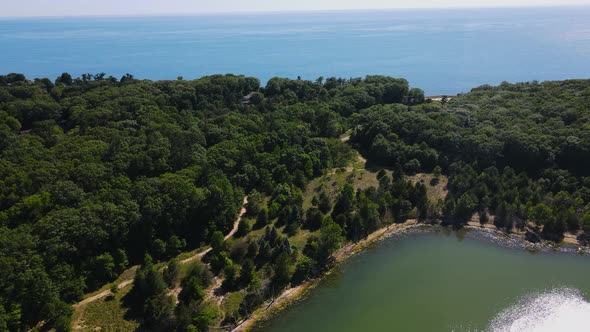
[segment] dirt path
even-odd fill
[[[367,159],[366,159],[359,153],[357,157],[358,161],[364,164],[368,163],[367,162]]]
[[[224,240],[227,240],[233,236],[237,231],[241,220],[246,211],[246,206],[248,202],[248,198],[246,195],[243,200],[242,207],[238,216],[230,232],[225,236]],[[111,290],[106,290],[99,293],[89,297],[73,305],[74,308],[82,306],[97,300],[108,296],[112,294]],[[180,262],[182,264],[186,264],[199,259],[199,260],[211,250],[211,247],[210,247],[190,257],[185,259]],[[134,275],[132,275],[130,279],[124,281],[117,285],[117,289],[121,289],[133,283],[133,279]]]
[[[341,136],[340,139],[341,142],[345,142],[345,143],[349,141],[352,135],[348,134],[347,135]],[[362,163],[365,164],[366,164],[367,160],[357,151],[358,157],[357,155],[357,160]]]
[[[75,307],[82,306],[89,303],[99,299],[103,298],[112,294],[111,290],[107,290],[87,298],[73,305]],[[129,280],[127,280],[123,282],[118,285],[117,286],[118,289],[122,289],[133,282],[133,279]]]
[[[204,301],[209,301],[207,300],[215,299],[215,303],[219,306],[220,306],[225,296],[221,295],[222,296],[219,296],[215,293],[218,292],[222,286],[224,279],[218,276],[214,278],[212,285],[209,286],[205,291]]]
[[[231,230],[224,238],[225,241],[232,237],[237,231],[241,220],[243,216],[246,212],[246,206],[248,202],[247,196],[244,196],[243,202],[241,210]],[[199,260],[212,250],[210,246],[208,248],[190,257],[185,259],[180,262],[182,264],[186,264],[196,260]]]
[[[225,242],[226,241],[231,238],[237,231],[239,227],[239,223],[246,212],[246,208],[248,201],[247,195],[243,200],[242,207],[238,216],[231,230],[224,238]],[[210,299],[216,297],[215,293],[221,286],[223,279],[219,277],[216,277],[213,284],[205,290],[205,300]],[[186,264],[192,262],[196,260],[201,260],[205,255],[211,251],[211,247],[208,248],[192,256],[181,261],[180,264]],[[174,296],[176,302],[178,305],[178,296],[182,290],[179,284],[173,289],[168,294]],[[216,303],[220,305],[224,297],[222,296],[217,298],[216,299]]]
[[[351,135],[349,134],[344,134],[339,138],[341,142],[345,142],[343,143],[349,142]],[[357,161],[363,164],[363,165],[367,163],[367,161],[357,150]],[[347,172],[352,172],[353,168],[353,164],[349,165],[346,167]]]

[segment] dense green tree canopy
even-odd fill
[[[197,269],[185,283],[181,305],[175,309],[165,290],[176,281],[177,267],[169,265],[164,279],[151,260],[167,260],[185,251],[213,242],[215,249],[208,259],[213,270],[226,276],[225,289],[251,288],[244,303],[260,303],[257,269],[264,268],[275,290],[319,273],[344,238],[357,241],[384,224],[414,218],[424,219],[442,217],[448,223],[459,225],[478,214],[483,223],[490,216],[497,227],[509,230],[534,222],[543,238],[559,241],[566,230],[580,233],[580,239],[590,239],[590,81],[538,82],[479,87],[446,103],[428,102],[422,90],[410,87],[406,80],[382,76],[346,79],[330,78],[313,81],[273,78],[263,87],[257,79],[232,75],[216,75],[194,80],[157,81],[139,80],[128,74],[119,79],[101,73],[77,78],[65,73],[55,80],[41,79],[29,80],[19,73],[0,76],[0,308],[0,329],[27,330],[42,322],[59,330],[68,330],[71,303],[114,278],[131,265],[143,264],[137,275],[136,284],[146,327],[187,330],[207,328],[213,314],[201,301],[206,273]],[[353,130],[349,141],[373,161],[390,168],[391,172],[379,172],[379,187],[356,191],[349,184],[342,187],[334,201],[321,191],[305,211],[302,198],[307,182],[331,169],[346,166],[354,155],[351,146],[338,138],[348,130]],[[222,238],[231,228],[246,193],[252,199],[240,235],[251,229],[265,229],[259,241],[228,249]],[[404,176],[424,172],[449,175],[449,196],[439,205],[428,201],[425,184],[409,182]],[[303,228],[320,233],[309,238],[302,253],[292,248],[289,240],[276,230],[274,219],[290,237]]]
[[[302,225],[303,213],[295,204],[306,182],[333,167],[344,166],[351,157],[351,149],[337,139],[347,128],[349,115],[376,104],[395,102],[415,103],[416,90],[410,99],[407,80],[377,76],[348,80],[332,78],[316,82],[273,78],[262,88],[258,79],[232,75],[215,75],[192,81],[155,81],[139,80],[128,74],[119,79],[103,74],[85,74],[77,78],[65,72],[52,82],[48,79],[29,80],[19,73],[0,76],[0,241],[0,317],[0,324],[6,324],[10,330],[26,330],[41,321],[58,328],[66,326],[69,315],[66,304],[80,299],[82,294],[112,280],[131,264],[142,263],[147,252],[156,260],[169,259],[181,251],[209,243],[216,232],[227,233],[235,218],[244,194],[253,191],[273,197],[269,209],[251,208],[261,227],[279,214],[286,216],[293,233]],[[167,301],[165,297],[149,295],[145,309],[153,317],[166,316],[170,312],[157,312],[157,306]],[[280,260],[286,265],[291,259],[285,254]],[[143,268],[149,280],[149,264]]]
[[[485,86],[473,89],[472,92],[455,97],[445,106],[438,103],[428,103],[411,107],[403,105],[377,105],[362,111],[355,117],[353,141],[360,145],[374,160],[403,170],[408,173],[433,171],[435,166],[449,174],[449,194],[445,206],[445,219],[452,224],[461,224],[470,219],[475,211],[495,213],[497,226],[509,230],[514,226],[523,228],[529,220],[543,227],[543,234],[546,238],[559,241],[566,229],[576,233],[583,224],[580,220],[590,208],[590,107],[590,80],[571,80],[561,82],[537,82],[513,84],[504,83],[497,87]]]

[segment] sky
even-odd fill
[[[123,15],[127,16],[154,15],[192,14],[281,11],[314,11],[368,9],[418,8],[491,7],[582,5],[590,5],[590,0],[361,0],[216,0],[0,0],[0,17],[66,16],[82,16]]]

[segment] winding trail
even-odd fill
[[[246,206],[248,202],[248,198],[246,195],[243,200],[242,206],[238,216],[235,221],[232,228],[228,234],[224,238],[224,240],[227,240],[233,236],[237,231],[241,220],[246,211]],[[80,307],[97,300],[108,296],[113,294],[110,290],[106,290],[99,293],[89,297],[73,305],[74,308]],[[196,260],[200,260],[204,256],[211,251],[210,245],[208,248],[190,257],[185,259],[180,262],[182,264],[186,264],[192,262]],[[125,280],[117,285],[117,289],[122,289],[129,285],[133,283],[133,281],[135,274],[135,270],[129,280]]]
[[[246,195],[243,200],[242,207],[238,216],[230,232],[224,237],[224,241],[226,241],[234,235],[237,231],[241,220],[243,216],[246,212],[246,206],[248,202],[248,198]],[[181,264],[185,264],[189,263],[198,259],[199,260],[213,249],[209,246],[208,248],[190,257],[185,259],[180,262]]]
[[[103,298],[112,294],[111,290],[106,290],[97,294],[87,298],[73,305],[73,307],[77,307],[85,305],[99,299]],[[129,285],[129,284],[133,283],[133,279],[129,280],[124,281],[117,285],[117,289],[122,289]]]
[[[350,141],[351,136],[350,134],[346,134],[346,135],[340,137],[340,141],[345,143]],[[367,163],[367,159],[365,159],[357,150],[357,160],[362,163],[365,164]]]

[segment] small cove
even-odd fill
[[[535,325],[528,330],[544,330],[542,324],[561,327],[559,319],[589,319],[588,300],[590,293],[590,257],[548,250],[531,253],[511,241],[491,235],[487,232],[475,230],[457,233],[439,230],[414,232],[385,239],[339,266],[302,300],[261,326],[256,331],[482,331],[503,331],[515,326],[524,331],[529,317],[544,316],[547,321],[534,318]],[[576,326],[589,326],[580,321]]]

